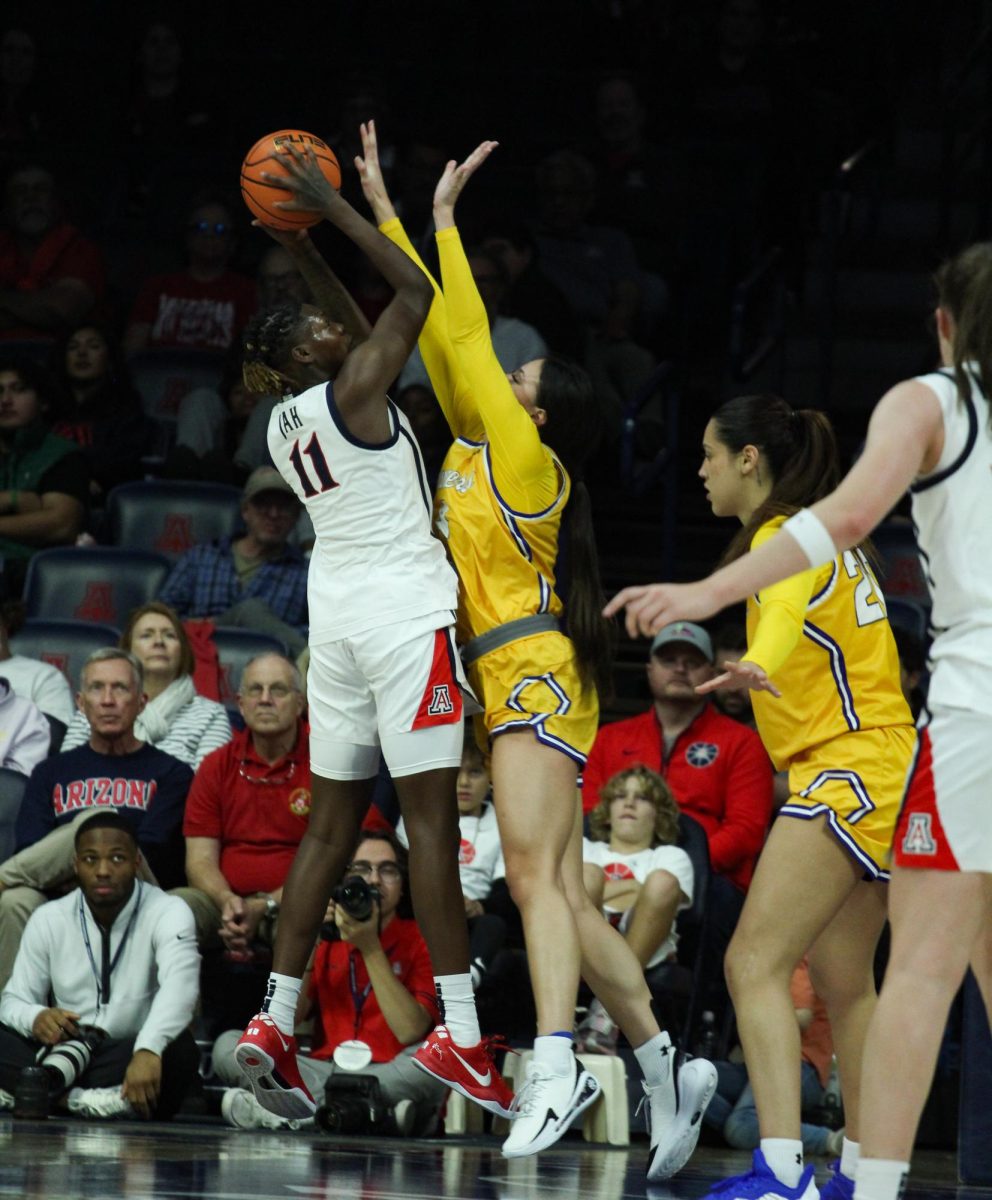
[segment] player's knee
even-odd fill
[[[656,909],[668,908],[679,899],[680,891],[680,886],[677,879],[670,872],[663,870],[657,870],[650,873],[645,879],[637,900],[638,907],[646,905]]]

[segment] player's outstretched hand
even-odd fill
[[[319,212],[325,214],[333,210],[335,205],[340,202],[340,196],[327,180],[309,147],[298,147],[290,143],[285,143],[269,158],[279,162],[288,173],[284,176],[262,171],[261,178],[293,193],[293,199],[288,201],[272,201],[275,208],[290,212]]]
[[[377,223],[382,224],[396,215],[385,185],[378,153],[376,129],[374,119],[360,125],[363,154],[355,157],[354,163],[358,172],[364,196],[369,204]]]
[[[604,608],[604,615],[608,618],[625,609],[625,625],[629,636],[635,638],[639,635],[652,636],[665,626],[677,620],[701,620],[714,614],[720,607],[711,596],[706,581],[689,584],[654,584],[627,587],[615,595]]]
[[[743,659],[739,661],[726,661],[722,664],[724,672],[694,689],[700,694],[707,694],[718,690],[733,691],[766,691],[776,697],[782,696],[780,690],[772,683],[763,669],[755,663]]]
[[[436,187],[434,197],[434,209],[451,212],[467,182],[498,145],[496,141],[488,140],[481,143],[460,165],[454,159],[448,162]]]

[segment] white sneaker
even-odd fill
[[[296,1130],[314,1125],[314,1119],[292,1119],[280,1117],[263,1108],[252,1092],[241,1088],[227,1088],[223,1095],[221,1105],[221,1114],[226,1123],[236,1128],[249,1129],[261,1128],[287,1130]]]
[[[0,1111],[12,1110],[14,1105],[14,1096],[10,1093],[0,1088]]]
[[[122,1096],[119,1087],[82,1088],[74,1087],[68,1093],[67,1104],[69,1111],[77,1115],[90,1118],[109,1119],[134,1117],[135,1113],[129,1101]]]
[[[393,1117],[396,1127],[398,1136],[406,1137],[411,1134],[417,1119],[417,1110],[414,1101],[407,1099],[400,1099],[393,1108]]]
[[[599,1096],[601,1089],[598,1080],[575,1059],[573,1068],[567,1075],[555,1074],[542,1064],[532,1061],[527,1064],[525,1085],[517,1092],[514,1103],[517,1113],[502,1147],[503,1157],[512,1158],[534,1154],[554,1144],[569,1127],[576,1116],[583,1111]]]
[[[687,1163],[697,1144],[702,1124],[702,1117],[716,1089],[717,1073],[713,1064],[704,1059],[687,1057],[676,1051],[674,1059],[672,1074],[665,1084],[652,1088],[642,1083],[648,1110],[650,1145],[647,1167],[647,1181],[654,1182],[670,1178]]]

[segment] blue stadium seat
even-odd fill
[[[26,621],[17,634],[10,638],[10,647],[13,653],[40,660],[55,666],[66,676],[73,691],[78,689],[81,668],[89,654],[98,649],[119,644],[120,631],[115,626],[94,621],[37,619]]]
[[[153,458],[163,458],[174,443],[179,405],[184,396],[195,388],[204,387],[217,388],[224,366],[224,356],[213,352],[184,349],[160,348],[144,350],[128,359],[128,368],[141,398],[143,411],[154,423],[157,433],[153,448]]]
[[[171,568],[170,561],[161,554],[113,547],[62,547],[38,552],[30,559],[24,591],[26,614],[29,619],[47,619],[94,621],[123,627],[132,609],[153,599],[157,596]]]
[[[220,483],[196,482],[138,481],[117,486],[108,493],[105,514],[106,539],[114,546],[153,551],[173,561],[196,544],[235,534],[241,526],[241,493],[238,488]]]
[[[928,618],[929,608],[902,596],[886,596],[886,604],[889,621],[892,627],[903,629],[914,637],[919,643],[921,650],[925,650],[928,644]]]

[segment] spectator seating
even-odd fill
[[[0,862],[6,861],[14,852],[15,842],[15,828],[17,817],[27,782],[27,776],[13,769],[0,767]]]
[[[694,932],[695,956],[692,963],[662,963],[645,972],[648,986],[663,1017],[663,1026],[673,1030],[680,1028],[680,1043],[685,1049],[689,1049],[704,985],[703,970],[706,957],[706,910],[711,870],[710,865],[708,837],[702,826],[693,817],[680,812],[678,845],[687,853],[693,865],[694,883],[692,905],[678,914],[677,927],[680,934]],[[677,1023],[673,1009],[677,1011],[681,1020]]]
[[[105,517],[106,538],[111,545],[156,552],[173,561],[197,544],[236,534],[241,523],[241,490],[221,483],[194,482],[139,481],[120,485],[112,489],[107,498]]]
[[[220,669],[220,699],[240,727],[241,719],[237,707],[236,695],[242,672],[249,661],[260,654],[272,652],[287,655],[286,644],[274,637],[242,628],[226,627],[216,627],[213,634],[213,640],[217,649]]]
[[[898,596],[929,608],[930,596],[916,540],[911,525],[902,521],[887,521],[878,527],[872,535],[872,541],[881,560],[880,579],[886,598]]]
[[[118,645],[120,630],[112,625],[95,621],[79,620],[30,619],[9,639],[12,653],[40,660],[55,666],[64,673],[74,693],[78,688],[81,669],[89,654],[98,649]]]
[[[172,565],[163,555],[145,551],[111,547],[62,547],[37,552],[30,560],[24,592],[26,615],[30,619],[82,620],[122,626],[132,609],[157,597]]]
[[[926,650],[929,643],[928,632],[928,617],[929,609],[914,601],[901,596],[886,596],[886,604],[890,625],[903,629],[918,641],[921,649]]]
[[[223,356],[211,352],[182,349],[159,348],[146,350],[132,356],[128,361],[129,372],[141,397],[144,413],[154,421],[159,433],[153,450],[162,457],[168,452],[174,440],[178,411],[181,400],[189,391],[199,387],[217,387],[222,372],[224,360]]]

